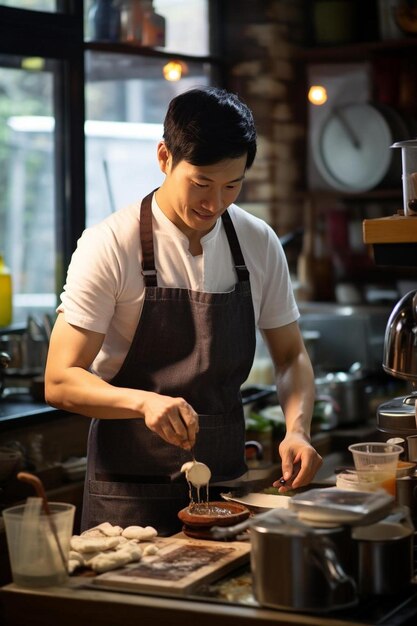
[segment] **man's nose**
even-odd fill
[[[214,190],[207,194],[202,201],[202,205],[205,209],[210,211],[214,213],[219,211],[222,207],[223,202],[222,201],[222,196],[221,191],[216,191]]]

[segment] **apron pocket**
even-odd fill
[[[187,485],[161,484],[139,484],[89,480],[88,485],[89,494],[88,501],[88,513],[83,523],[86,529],[107,521],[114,525],[125,527],[132,525],[145,526],[149,525],[155,527],[160,536],[171,535],[181,530],[182,525],[178,517],[178,512],[189,504],[188,491]]]

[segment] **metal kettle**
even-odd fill
[[[383,361],[383,369],[389,374],[395,377],[411,381],[417,384],[417,291],[410,291],[396,304],[388,320],[385,333]]]
[[[417,398],[417,291],[413,290],[407,293],[395,306],[388,320],[385,333],[383,360],[382,366],[387,373],[395,377],[410,381],[413,388],[412,393],[406,396],[395,398],[380,405],[377,410],[377,429],[384,434],[384,438],[395,437],[400,437],[406,440],[407,436],[417,434],[415,406]]]

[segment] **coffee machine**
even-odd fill
[[[395,398],[380,405],[377,410],[377,429],[384,434],[384,439],[393,438],[402,438],[406,444],[408,436],[417,435],[416,411],[417,389],[417,291],[409,291],[395,306],[388,320],[385,333],[383,361],[383,369],[390,375],[411,382],[411,394]]]

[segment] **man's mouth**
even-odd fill
[[[210,221],[214,219],[215,219],[216,216],[211,213],[205,214],[207,213],[202,213],[194,209],[193,210],[194,214],[196,214],[199,219],[206,221]]]

